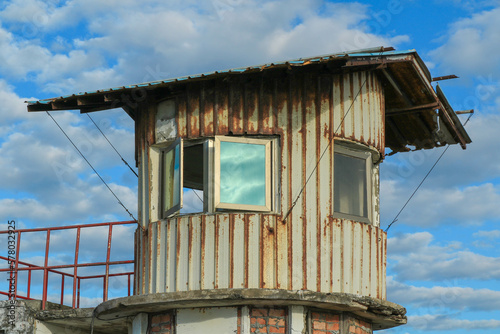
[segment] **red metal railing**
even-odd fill
[[[9,298],[31,300],[36,299],[31,297],[32,277],[32,271],[43,271],[42,310],[46,308],[49,274],[50,272],[61,276],[61,287],[60,304],[63,305],[64,294],[65,278],[70,276],[73,280],[72,303],[72,308],[80,308],[80,284],[82,280],[89,279],[103,279],[103,301],[108,300],[109,277],[127,276],[128,284],[128,296],[131,296],[131,282],[134,272],[123,272],[110,274],[110,267],[116,265],[135,264],[134,260],[116,261],[110,261],[113,226],[118,225],[123,225],[136,224],[136,221],[126,221],[124,222],[113,222],[92,224],[30,229],[23,229],[11,231],[0,231],[0,236],[3,234],[15,234],[16,238],[16,249],[14,266],[14,270],[8,266],[0,268],[0,273],[5,272],[9,272],[14,286],[13,294],[5,291],[0,291],[0,294],[10,296]],[[106,261],[102,262],[79,263],[80,243],[81,230],[93,228],[107,226],[108,230]],[[74,257],[74,264],[55,265],[49,266],[49,252],[51,231],[64,230],[73,230],[76,229],[76,237]],[[21,235],[34,232],[45,232],[46,234],[44,257],[44,265],[42,266],[31,264],[20,260],[21,247]],[[12,279],[18,277],[17,273],[27,270],[28,274],[26,295],[19,295],[17,291],[18,279]],[[101,275],[88,275],[86,276],[78,275],[78,268],[87,267],[96,267],[98,266],[105,266],[105,273]],[[73,268],[72,273],[64,272],[60,270],[68,268]],[[0,260],[10,262],[8,257],[0,256]]]

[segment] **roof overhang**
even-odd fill
[[[392,150],[391,154],[412,150],[427,149],[452,144],[460,144],[463,149],[471,141],[463,126],[438,85],[435,91],[431,83],[432,79],[428,69],[415,50],[398,52],[389,47],[308,58],[214,72],[140,84],[100,90],[93,92],[86,92],[37,101],[27,101],[29,111],[78,110],[83,113],[118,108],[122,108],[135,120],[139,105],[156,92],[167,92],[187,83],[236,76],[242,76],[260,73],[275,69],[295,70],[300,68],[304,70],[309,66],[323,66],[330,71],[354,71],[375,70],[384,86],[385,96],[386,146]]]

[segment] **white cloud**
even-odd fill
[[[500,320],[490,319],[492,320],[476,320],[458,319],[444,315],[427,314],[429,315],[417,316],[408,316],[408,325],[418,330],[429,331],[433,330],[438,331],[463,330],[472,330],[479,329],[483,330],[488,329],[496,329],[500,328]]]
[[[1,110],[7,122],[0,130],[5,134],[0,144],[0,171],[2,175],[2,190],[6,196],[0,200],[0,215],[18,220],[22,225],[33,221],[40,225],[52,225],[115,220],[131,219],[128,215],[75,150],[49,117],[43,113],[28,113],[22,99],[12,92],[4,81],[0,81],[0,100],[6,109]],[[100,173],[125,206],[136,216],[137,207],[137,179],[126,166],[117,167],[121,160],[87,117],[69,112],[55,112],[54,116],[86,157]],[[125,159],[134,167],[134,152],[133,123],[124,112],[111,111],[92,116],[96,122]]]
[[[286,59],[385,45],[405,43],[408,36],[381,36],[367,32],[370,22],[376,20],[368,14],[366,5],[356,4],[323,4],[319,1],[308,3],[297,1],[247,1],[225,2],[226,6],[216,6],[212,1],[204,5],[176,1],[166,4],[153,0],[140,2],[136,1],[68,1],[62,4],[30,0],[24,9],[24,2],[15,0],[11,2],[0,12],[0,16],[14,33],[0,30],[2,49],[0,56],[8,66],[3,67],[4,74],[23,79],[29,73],[48,92],[62,94],[110,87],[127,83],[158,80],[177,76]],[[72,41],[57,34],[63,27],[79,25],[85,26],[86,31]],[[28,36],[22,31],[31,25],[38,31],[34,36]],[[161,73],[151,74],[149,69],[161,68]],[[43,40],[50,32],[50,41]],[[74,48],[65,51],[72,43]]]
[[[452,24],[449,28],[446,38],[446,43],[439,47],[431,53],[432,57],[442,63],[445,68],[453,72],[467,73],[477,75],[485,75],[498,72],[500,61],[500,46],[498,32],[500,29],[500,7],[473,14],[471,17],[462,19]]]
[[[462,189],[456,188],[450,188],[434,187],[430,185],[420,188],[398,219],[397,224],[403,224],[415,226],[427,227],[447,224],[456,225],[481,225],[488,221],[498,221],[500,214],[500,208],[497,203],[500,203],[500,185],[495,185],[491,183],[486,183],[475,186],[467,186]],[[382,181],[382,186],[381,194],[384,204],[393,201],[384,210],[383,216],[387,218],[394,218],[386,215],[391,211],[395,214],[412,192],[411,188],[396,187],[393,181]]]
[[[500,200],[500,188],[494,180],[500,179],[500,155],[492,153],[500,151],[500,142],[494,140],[500,127],[500,115],[488,114],[474,116],[468,124],[466,128],[473,141],[464,152],[458,145],[450,147],[447,151],[404,210],[396,224],[405,224],[419,226],[432,226],[445,223],[466,225],[475,224],[481,224],[488,220],[497,221],[500,216],[500,208],[497,204]],[[424,150],[406,153],[399,153],[386,159],[381,166],[381,213],[383,224],[387,225],[395,216],[442,153],[443,148],[432,150]]]
[[[388,280],[388,299],[394,302],[408,307],[417,308],[422,312],[433,312],[438,313],[449,312],[450,310],[467,312],[500,310],[500,291],[485,289],[475,289],[468,287],[463,287],[457,286],[456,280],[444,281],[445,286],[421,287],[400,283],[389,277]]]
[[[500,239],[500,230],[492,230],[488,231],[479,231],[474,233],[473,236],[476,237],[490,239]]]
[[[461,244],[451,243],[445,246],[440,246],[432,244],[432,235],[427,232],[404,234],[389,238],[388,243],[388,251],[389,267],[399,281],[412,281],[417,280],[432,281],[436,281],[460,279],[470,279],[483,280],[500,279],[500,258],[481,255],[468,250],[464,250]]]

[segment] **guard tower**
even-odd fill
[[[457,144],[465,148],[470,139],[439,88],[433,88],[428,70],[415,51],[396,52],[390,47],[358,52],[344,53],[210,73],[32,102],[28,105],[29,111],[78,109],[85,112],[121,107],[136,121],[136,157],[139,170],[139,208],[140,224],[135,237],[135,296],[106,301],[97,307],[96,314],[100,319],[130,319],[129,333],[366,333],[406,323],[405,308],[386,300],[386,234],[380,229],[379,208],[379,166],[386,154]],[[194,198],[199,204],[189,205],[186,198]]]

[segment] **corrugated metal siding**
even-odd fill
[[[245,288],[294,289],[304,289],[323,292],[342,292],[364,295],[385,300],[385,269],[386,234],[380,229],[367,224],[344,220],[333,219],[323,226],[319,224],[309,224],[315,226],[303,229],[304,235],[295,235],[287,243],[288,247],[281,246],[277,241],[284,237],[273,226],[283,225],[276,215],[256,214],[219,214],[203,216],[204,215],[185,216],[151,224],[148,234],[142,235],[139,231],[137,236],[142,255],[138,257],[144,261],[138,277],[141,294],[206,289]],[[290,263],[278,253],[287,251],[302,254],[303,258]],[[298,282],[304,282],[303,286],[290,285],[288,279],[290,275]],[[323,246],[319,250],[315,247],[318,239]],[[308,238],[312,233],[319,238]],[[280,229],[286,234],[286,230]]]
[[[233,134],[237,135],[248,134],[281,134],[286,131],[305,137],[309,127],[320,136],[328,137],[339,128],[337,136],[373,146],[382,153],[384,147],[383,114],[384,109],[383,90],[375,73],[362,71],[343,74],[309,74],[289,76],[250,76],[243,78],[222,79],[186,85],[186,93],[176,96],[176,113],[179,135],[184,138],[195,138],[208,136]],[[324,115],[325,120],[324,126],[316,129],[315,121]]]
[[[138,259],[149,262],[147,266],[139,265],[138,293],[149,293],[195,289],[251,287],[355,293],[385,299],[385,235],[377,227],[333,218],[333,169],[334,147],[330,144],[334,132],[338,129],[336,136],[369,145],[383,153],[384,111],[383,88],[374,72],[356,72],[343,74],[323,74],[260,76],[209,81],[187,85],[187,91],[176,96],[176,118],[178,135],[184,138],[233,134],[280,134],[281,168],[279,172],[281,201],[278,215],[240,214],[199,215],[178,217],[158,224],[152,211],[148,234],[139,240],[140,250],[149,254],[141,254]],[[148,115],[142,121],[138,143],[150,143],[154,133],[154,116]],[[285,223],[280,221],[292,205],[323,152],[326,152]],[[149,166],[150,176],[156,172]]]

